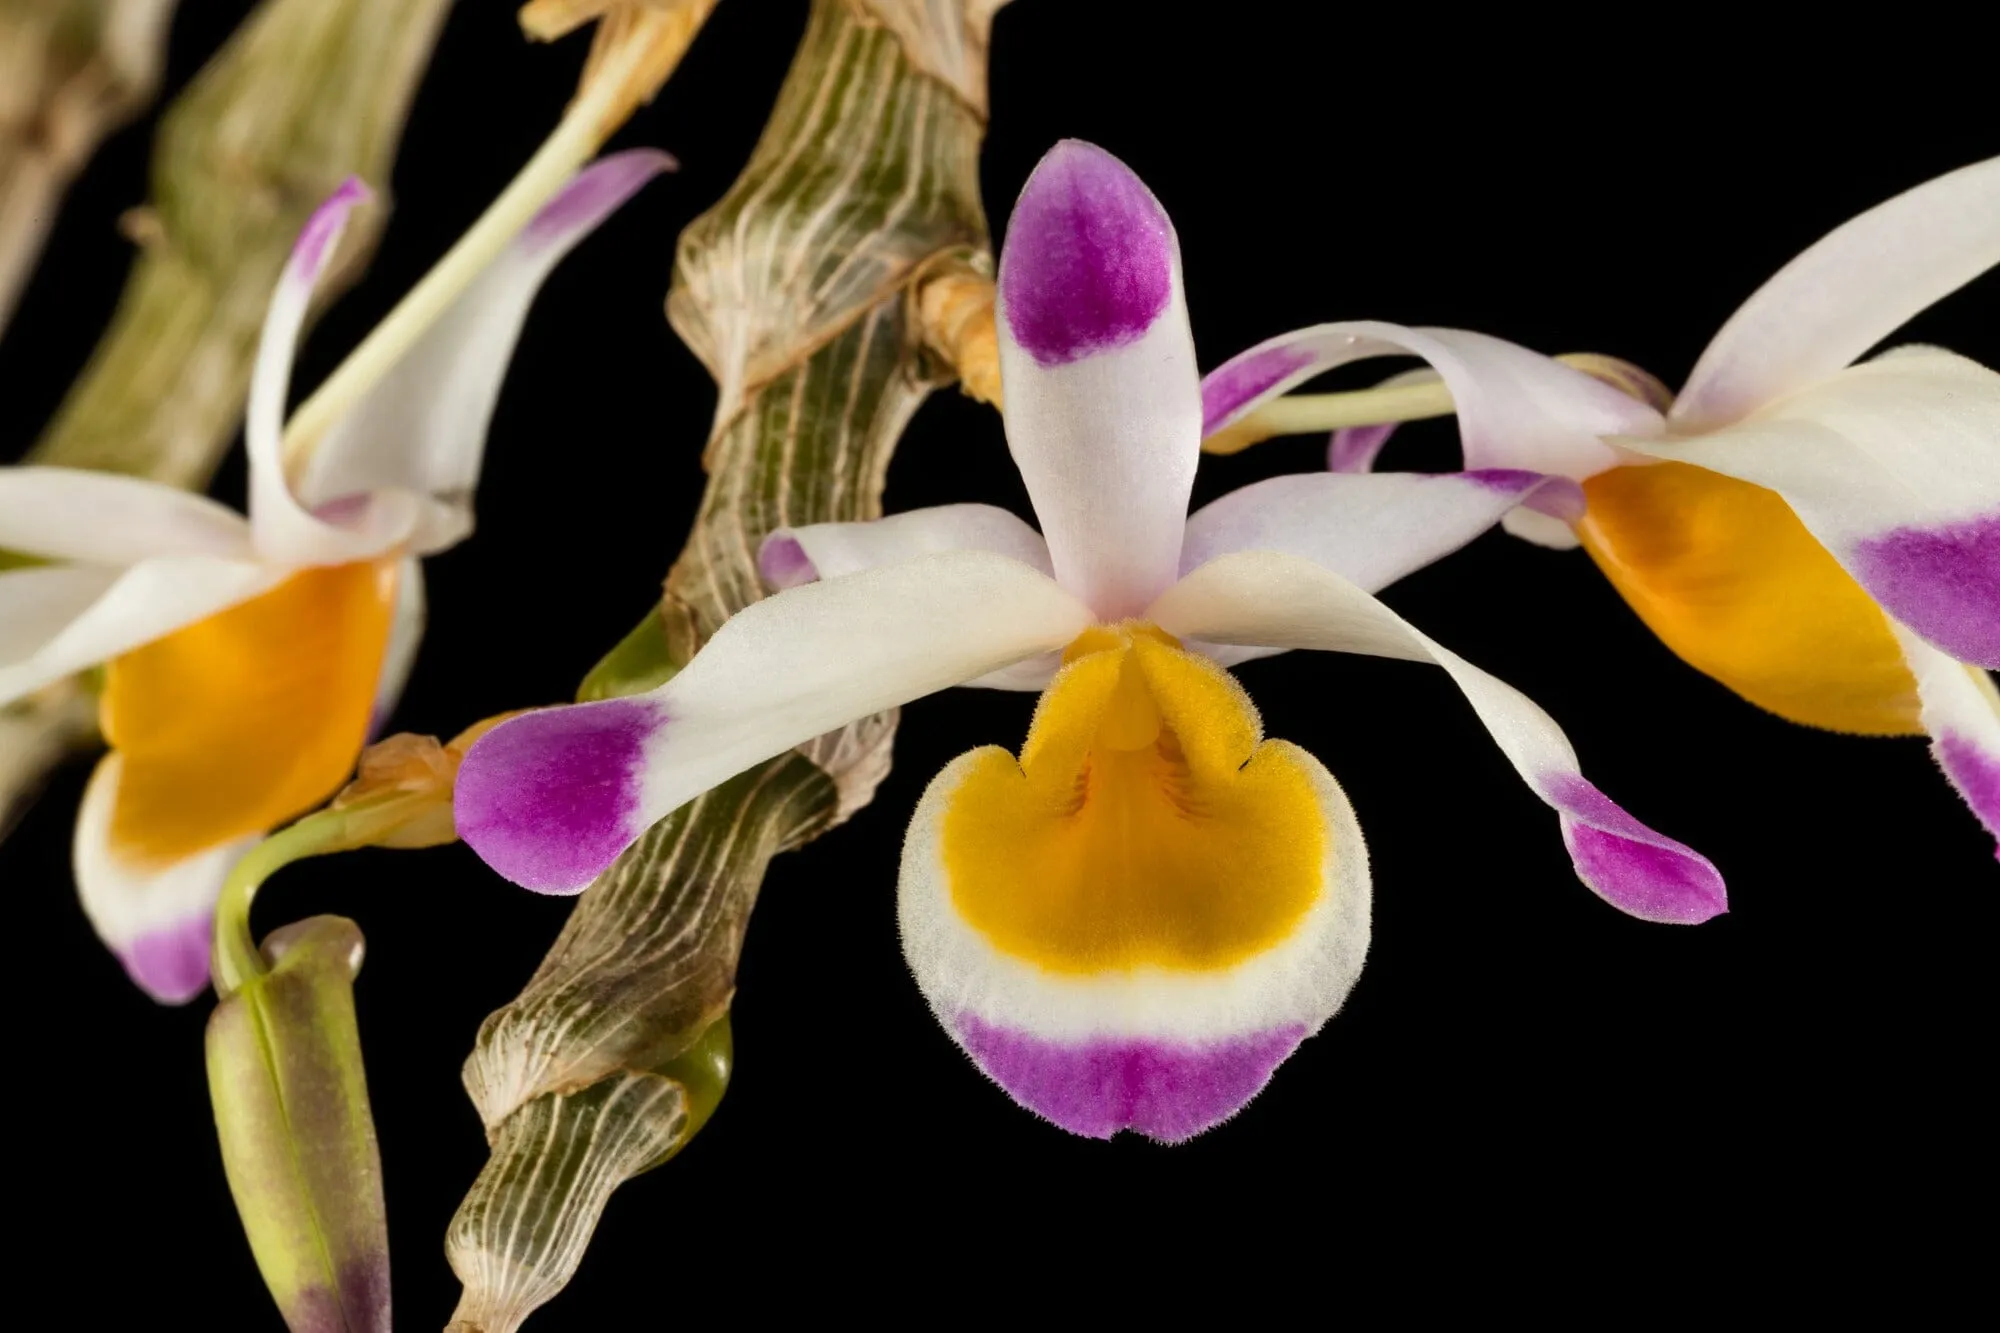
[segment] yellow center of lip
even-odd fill
[[[1045,691],[1019,761],[999,746],[979,751],[945,810],[940,847],[959,915],[1001,951],[1058,973],[1097,973],[1149,965],[1182,970],[1222,969],[1285,940],[1322,893],[1329,835],[1306,755],[1283,742],[1262,741],[1257,712],[1232,676],[1149,624],[1131,622],[1089,630],[1068,647],[1063,668]]]
[[[113,659],[108,665],[100,719],[107,739],[125,758],[110,827],[111,846],[121,855],[140,862],[168,862],[276,826],[325,800],[346,780],[364,743],[386,650],[395,601],[397,572],[393,560],[303,570],[262,595]]]
[[[1752,702],[1789,720],[1842,732],[1893,735],[1921,733],[1916,685],[1881,609],[1803,526],[1783,498],[1767,489],[1685,463],[1616,468],[1582,483],[1589,509],[1577,530],[1586,550],[1644,622],[1676,655]]]

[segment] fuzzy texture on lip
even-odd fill
[[[1143,335],[1166,307],[1172,295],[1174,246],[1168,217],[1140,180],[1101,148],[1068,139],[1047,154],[1029,179],[1010,219],[999,279],[999,292],[1012,338],[1042,366],[1061,366],[1102,350],[1128,344]]]
[[[1185,1141],[1228,1119],[1268,1083],[1275,1068],[1288,1057],[1308,1033],[1303,1025],[1290,1025],[1204,1045],[1112,1038],[1065,1046],[964,1015],[957,1022],[957,1036],[976,1063],[1022,1105],[1070,1133],[1101,1139],[1129,1129],[1167,1144]]]

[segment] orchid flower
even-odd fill
[[[1528,469],[1580,481],[1586,508],[1560,517],[1519,511],[1506,521],[1517,534],[1555,546],[1582,546],[1642,619],[1676,655],[1757,705],[1795,722],[1858,735],[1930,735],[1936,760],[1988,830],[2000,839],[2000,694],[1984,669],[2000,668],[2000,374],[1938,347],[1908,346],[1855,362],[1917,313],[2000,263],[2000,157],[1931,180],[1845,223],[1779,271],[1723,325],[1676,399],[1642,370],[1601,360],[1592,368],[1628,390],[1609,398],[1597,380],[1519,347],[1456,331],[1335,323],[1268,341],[1219,369],[1205,387],[1209,430],[1230,430],[1270,397],[1338,364],[1367,357],[1416,354],[1459,412],[1467,467]],[[1367,470],[1393,426],[1341,430],[1329,455],[1333,468]],[[1266,482],[1272,496],[1325,485],[1325,476]],[[1510,417],[1511,430],[1489,429],[1495,413]]]
[[[470,499],[505,368],[537,289],[562,256],[667,163],[663,154],[641,150],[608,157],[576,175],[326,429],[305,465],[288,478],[284,414],[291,364],[311,297],[366,186],[350,179],[311,216],[290,256],[268,310],[251,377],[245,431],[250,483],[247,517],[206,498],[136,478],[40,465],[0,468],[0,547],[46,562],[0,573],[0,705],[81,670],[103,663],[102,728],[111,748],[91,777],[75,829],[74,868],[86,915],[137,984],[162,1002],[185,1002],[208,983],[212,908],[229,867],[258,837],[337,791],[401,686],[422,625],[419,558],[452,546],[471,530]]]
[[[1367,592],[1434,556],[1440,531],[1479,532],[1523,499],[1574,488],[1517,471],[1413,477],[1324,477],[1289,509],[1246,508],[1232,495],[1188,517],[1203,411],[1174,232],[1158,201],[1123,164],[1093,146],[1066,141],[1037,166],[1015,208],[999,270],[998,312],[1007,435],[1042,531],[995,507],[959,505],[772,533],[760,551],[764,575],[782,590],[735,615],[670,681],[648,693],[527,714],[497,726],[466,753],[454,801],[459,834],[502,875],[540,892],[579,891],[653,822],[722,780],[844,723],[960,683],[1043,692],[1021,758],[993,746],[961,756],[932,781],[909,827],[898,891],[904,949],[920,987],[952,1038],[1018,1102],[1069,1131],[1100,1137],[1128,1127],[1164,1141],[1186,1139],[1233,1115],[1340,1005],[1357,978],[1369,938],[1370,880],[1362,836],[1343,790],[1310,753],[1263,735],[1257,710],[1223,664],[1260,651],[1310,647],[1434,662],[1450,675],[1532,791],[1554,808],[1580,878],[1615,905],[1650,920],[1693,923],[1723,910],[1722,882],[1706,859],[1635,821],[1584,778],[1561,730],[1531,701],[1421,634]]]

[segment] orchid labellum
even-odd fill
[[[1512,514],[1507,525],[1533,541],[1583,548],[1650,628],[1681,658],[1768,711],[1807,725],[1863,735],[1929,735],[1940,766],[1990,832],[2000,839],[2000,695],[1986,671],[2000,667],[2000,374],[1938,347],[1907,346],[1855,362],[1915,314],[2000,264],[2000,157],[1961,169],[1911,190],[1846,223],[1789,264],[1746,301],[1711,342],[1677,398],[1635,368],[1600,361],[1594,369],[1627,392],[1520,347],[1465,332],[1364,323],[1332,324],[1273,339],[1217,370],[1205,385],[1209,431],[1227,431],[1274,395],[1339,364],[1380,355],[1416,355],[1428,361],[1458,413],[1467,467],[1520,468],[1580,482],[1585,506],[1572,514]],[[1329,461],[1342,472],[1369,468],[1389,429],[1370,427],[1339,432]],[[1240,494],[1246,508],[1334,484],[1327,476],[1281,478]]]
[[[266,831],[323,801],[345,782],[366,739],[398,692],[422,625],[419,559],[464,538],[488,425],[512,349],[540,284],[567,251],[666,164],[664,155],[642,150],[608,157],[578,174],[416,337],[371,388],[339,413],[304,463],[288,475],[284,415],[292,359],[313,292],[365,187],[350,180],[312,216],[290,256],[263,327],[247,405],[248,517],[205,498],[135,478],[53,467],[0,467],[0,548],[41,562],[0,574],[0,705],[90,666],[104,665],[101,725],[111,748],[92,776],[76,828],[74,860],[79,890],[91,922],[140,986],[161,1001],[186,1001],[208,984],[212,908],[229,866]]]
[[[646,694],[527,714],[495,727],[466,754],[455,797],[459,834],[502,875],[540,892],[580,891],[654,821],[726,778],[850,720],[959,684],[1042,692],[1020,757],[993,746],[960,757],[933,780],[910,825],[898,888],[904,950],[919,985],[951,1037],[1018,1102],[1074,1133],[1187,1139],[1235,1113],[1340,1005],[1356,980],[1368,942],[1370,879],[1360,828],[1339,784],[1310,753],[1264,735],[1257,711],[1226,665],[1259,654],[1305,647],[1427,661],[1447,671],[1535,795],[1554,808],[1579,877],[1612,904],[1650,921],[1699,922],[1723,910],[1722,881],[1706,859],[1635,821],[1584,778],[1565,736],[1534,703],[1415,630],[1369,592],[1474,536],[1523,502],[1571,513],[1580,502],[1571,483],[1509,468],[1438,477],[1320,476],[1287,492],[1281,505],[1245,505],[1237,495],[1187,515],[1204,415],[1173,230],[1159,202],[1124,165],[1092,146],[1069,141],[1043,159],[1016,205],[999,269],[998,313],[1007,434],[1042,528],[988,506],[962,505],[772,533],[761,550],[764,574],[782,590],[737,615],[669,682]],[[1600,385],[1610,415],[1627,401]]]

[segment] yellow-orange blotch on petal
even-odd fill
[[[396,562],[376,561],[302,570],[269,592],[110,661],[100,717],[107,740],[125,759],[110,830],[111,847],[122,858],[164,863],[273,827],[320,803],[346,780],[364,743],[386,650],[396,593]]]
[[[1056,972],[1085,974],[1149,966],[1186,970],[1224,969],[1289,937],[1322,892],[1328,835],[1307,755],[1284,742],[1261,740],[1260,718],[1230,674],[1149,625],[1128,624],[1085,632],[1064,655],[1066,664],[1044,694],[1019,762],[998,746],[981,750],[944,815],[941,843],[953,903],[960,916],[1002,952]]]
[[[1804,527],[1780,495],[1761,487],[1684,463],[1615,468],[1583,482],[1588,510],[1577,531],[1584,547],[1620,593],[1658,637],[1681,658],[1752,702],[1789,720],[1842,732],[1882,735],[1921,734],[1916,685],[1882,610]]]

